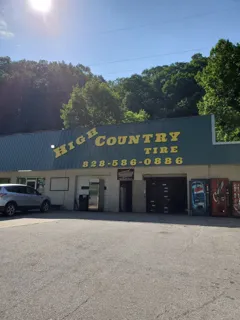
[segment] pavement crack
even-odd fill
[[[186,252],[189,248],[193,246],[200,236],[201,236],[203,229],[200,227],[195,233],[189,241],[190,242],[186,243],[185,247],[183,249],[180,253],[182,254]]]
[[[164,312],[160,313],[156,316],[156,319],[158,319],[162,316],[166,314],[167,311],[165,310]]]
[[[216,296],[209,300],[204,303],[200,306],[190,310],[188,310],[181,314],[176,316],[174,319],[182,319],[182,317],[186,316],[196,311],[198,311],[209,305],[213,303],[225,294],[225,292],[222,292],[222,293],[217,296]]]
[[[89,297],[86,299],[79,305],[73,310],[71,311],[63,317],[59,320],[62,320],[66,319],[73,314],[85,304],[89,301],[90,297]]]

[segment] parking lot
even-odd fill
[[[76,213],[56,212],[46,214],[34,213],[26,215],[20,215],[13,219],[0,218],[0,319],[5,320],[35,319],[42,320],[88,319],[109,320],[136,319],[140,320],[153,319],[225,319],[240,319],[240,220],[234,219],[173,216],[158,216],[126,214]]]

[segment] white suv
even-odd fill
[[[35,209],[40,209],[41,212],[47,212],[50,208],[51,203],[50,198],[41,194],[36,190],[28,186],[19,184],[0,184],[0,212],[2,212],[9,216],[13,216],[18,210],[25,211]]]

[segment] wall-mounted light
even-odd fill
[[[51,149],[54,149],[55,147],[55,145],[51,145]]]
[[[18,172],[31,172],[33,170],[18,170]]]

